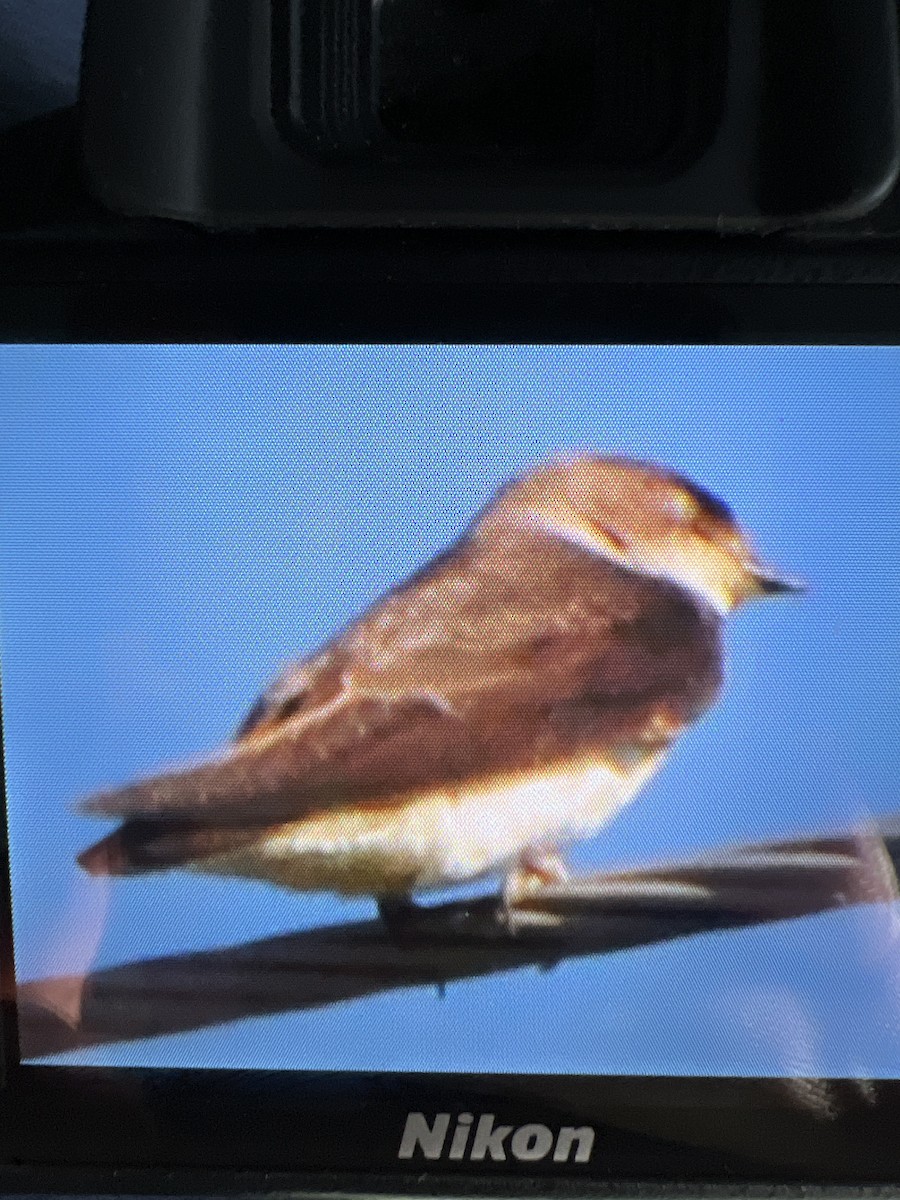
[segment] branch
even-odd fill
[[[577,877],[516,901],[510,929],[497,924],[497,896],[431,908],[402,941],[389,935],[379,920],[320,928],[218,950],[153,959],[105,969],[82,977],[58,977],[24,983],[17,989],[22,1058],[40,1057],[78,1048],[189,1031],[247,1018],[316,1008],[400,988],[443,987],[450,982],[528,967],[547,969],[564,960],[611,953],[701,933],[769,923],[838,908],[896,900],[898,892],[895,868],[900,858],[900,815],[876,826],[844,835],[721,850],[680,863],[638,870]]]

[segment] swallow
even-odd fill
[[[710,709],[722,692],[724,619],[749,600],[802,590],[801,585],[763,564],[728,506],[696,484],[656,464],[587,455],[551,461],[504,485],[451,547],[392,589],[316,651],[286,667],[269,686],[226,747],[203,762],[95,795],[81,806],[89,815],[121,821],[117,830],[82,853],[77,861],[91,874],[121,876],[179,868],[262,881],[292,889],[374,897],[387,923],[417,909],[416,896],[500,875],[507,906],[524,893],[567,877],[564,849],[601,831],[659,769],[676,738]]]

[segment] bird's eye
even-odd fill
[[[664,500],[663,509],[666,515],[679,522],[689,522],[696,516],[698,509],[696,501],[686,492],[670,493]]]

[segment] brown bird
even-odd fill
[[[269,687],[225,750],[209,762],[91,797],[83,811],[125,822],[78,859],[93,874],[126,875],[179,867],[264,880],[294,889],[373,895],[387,920],[408,912],[414,894],[503,873],[506,899],[565,874],[560,848],[595,834],[633,797],[660,765],[674,739],[715,702],[722,682],[721,626],[725,615],[750,598],[796,590],[797,585],[762,566],[727,506],[702,489],[664,468],[623,459],[587,457],[552,462],[503,487],[453,546],[377,602],[318,651],[287,668]]]

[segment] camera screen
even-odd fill
[[[0,347],[0,595],[3,744],[21,1061],[80,1066],[588,1075],[900,1078],[898,887],[898,506],[900,349],[845,347],[401,345],[180,346],[22,346]]]

